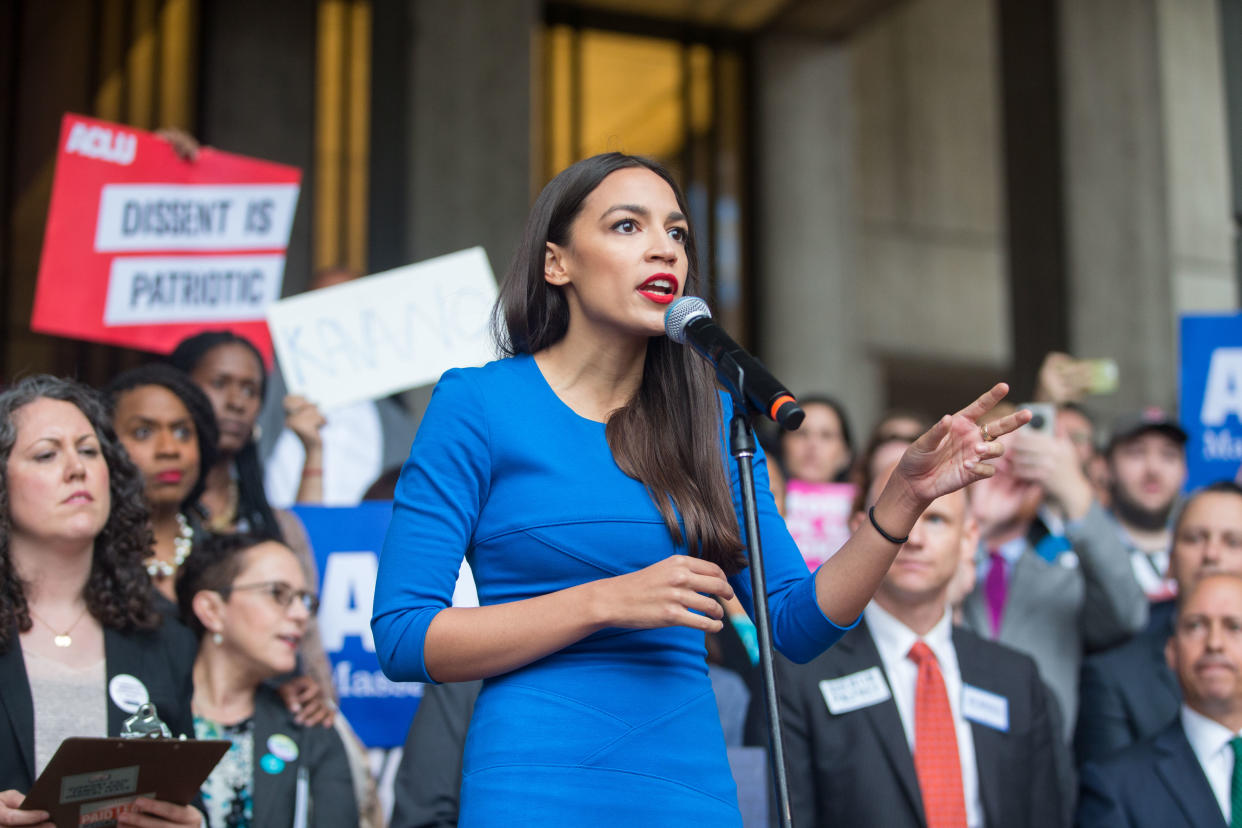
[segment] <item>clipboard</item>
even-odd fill
[[[28,793],[21,806],[21,810],[46,810],[57,828],[108,828],[116,825],[116,818],[136,797],[145,796],[182,805],[189,804],[199,792],[202,784],[232,744],[224,740],[198,740],[151,738],[85,738],[71,737],[64,740]]]

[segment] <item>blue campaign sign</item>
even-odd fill
[[[306,527],[319,569],[321,602],[318,617],[319,630],[333,669],[333,682],[340,700],[341,710],[366,746],[384,748],[404,745],[408,727],[424,690],[421,683],[395,683],[384,677],[377,660],[370,625],[379,555],[391,516],[392,502],[371,500],[354,507],[296,506],[293,510]]]
[[[1188,487],[1193,488],[1223,479],[1234,479],[1242,462],[1242,314],[1222,316],[1183,316],[1181,320],[1181,362],[1180,407],[1181,421],[1189,436],[1187,445]]]

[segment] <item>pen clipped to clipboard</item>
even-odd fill
[[[57,828],[113,828],[120,814],[132,809],[132,802],[140,796],[183,805],[189,804],[195,797],[204,781],[227,751],[231,743],[221,740],[191,740],[184,736],[174,739],[168,728],[158,717],[154,705],[147,703],[125,722],[121,738],[69,738],[64,740],[31,788],[21,806],[22,810],[46,810]]]

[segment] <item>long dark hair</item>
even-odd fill
[[[89,612],[102,626],[115,629],[150,629],[158,625],[160,619],[153,602],[153,589],[143,563],[152,546],[142,478],[116,437],[102,401],[94,390],[76,381],[44,375],[27,377],[0,393],[0,652],[8,651],[14,629],[24,633],[33,627],[23,584],[11,560],[9,546],[12,529],[9,498],[8,461],[17,438],[16,411],[42,398],[70,402],[82,412],[96,434],[108,469],[111,509],[106,523],[95,540],[91,569],[82,594]]]
[[[249,523],[249,531],[260,536],[285,542],[264,490],[263,471],[256,441],[251,437],[234,457],[234,465],[237,476],[239,500],[237,517]],[[254,344],[247,339],[230,331],[222,330],[199,333],[181,341],[168,357],[170,364],[191,376],[205,356],[215,348],[226,345],[240,345],[248,349],[254,356],[260,371],[260,400],[265,399],[267,378],[263,357]]]
[[[204,492],[207,472],[217,460],[219,433],[212,404],[207,396],[184,372],[164,363],[150,363],[122,372],[102,390],[113,418],[121,394],[146,386],[156,386],[166,389],[180,400],[191,417],[198,446],[199,462],[196,481],[181,505],[183,510],[193,507]]]
[[[628,475],[645,484],[675,543],[685,543],[690,552],[718,564],[729,574],[746,566],[721,448],[721,412],[713,375],[706,362],[664,336],[650,338],[646,353],[642,382],[632,401],[609,416],[605,433],[616,464]],[[530,213],[520,246],[502,283],[492,318],[493,336],[502,355],[537,352],[558,342],[569,328],[569,307],[563,291],[544,279],[546,243],[569,246],[571,226],[586,199],[608,175],[625,168],[646,168],[663,179],[672,189],[682,214],[690,215],[682,193],[670,174],[653,160],[609,152],[579,161],[558,174],[540,193]],[[684,294],[697,296],[701,285],[692,230],[685,245],[688,268]],[[668,429],[667,423],[684,423],[682,429]],[[684,539],[678,519],[679,512],[685,527]]]

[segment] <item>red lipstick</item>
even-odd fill
[[[670,304],[677,296],[679,281],[672,273],[658,273],[645,280],[637,289],[640,294],[652,301],[662,305]]]

